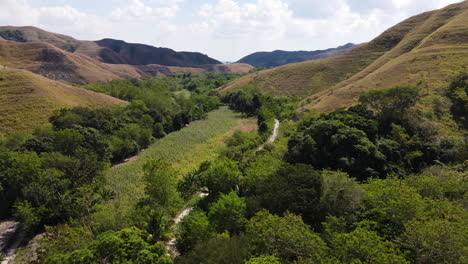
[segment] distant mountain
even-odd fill
[[[84,54],[104,63],[117,64],[142,65],[156,64],[166,66],[189,67],[202,67],[206,65],[220,64],[222,63],[203,54],[195,52],[177,52],[168,48],[159,48],[147,45],[127,43],[121,40],[107,39],[96,41],[80,41],[68,36],[49,32],[33,27],[23,27],[5,26],[0,28],[0,38],[7,40],[19,42],[44,42],[71,53]]]
[[[237,61],[241,63],[246,63],[258,67],[276,67],[292,63],[303,62],[305,61],[333,57],[340,55],[352,49],[358,45],[350,43],[334,48],[324,50],[308,51],[288,51],[278,50],[270,52],[257,52],[247,56]]]
[[[168,66],[189,67],[194,67],[215,64],[221,64],[221,62],[211,58],[204,54],[192,52],[179,52],[166,48],[158,48],[148,45],[127,43],[120,40],[108,39],[104,39],[99,41],[94,41],[97,45],[103,48],[108,48],[102,50],[100,55],[102,62],[119,64],[142,65],[156,64]]]
[[[295,95],[304,98],[302,105],[303,109],[311,109],[319,111],[331,111],[341,108],[350,106],[356,103],[361,93],[370,89],[387,88],[399,85],[417,85],[426,93],[436,93],[440,87],[444,87],[460,72],[465,71],[468,64],[468,1],[450,5],[444,8],[420,14],[407,19],[387,30],[371,41],[336,57],[291,64],[250,74],[222,87],[223,92],[239,88],[246,84],[252,84],[258,86],[263,92],[278,95]]]

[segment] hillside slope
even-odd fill
[[[114,65],[101,63],[87,56],[79,54],[69,53],[49,44],[32,42],[24,43],[0,40],[0,64],[13,68],[24,69],[41,75],[50,79],[64,81],[76,84],[83,84],[88,82],[105,81],[120,78],[139,77],[145,75],[142,71],[132,66],[126,65]]]
[[[224,72],[237,72],[246,73],[254,67],[244,64],[218,65],[207,65],[196,68],[156,65],[138,65],[116,64],[109,64],[100,62],[86,55],[78,53],[71,53],[44,42],[19,42],[0,40],[0,64],[13,68],[24,69],[36,73],[53,80],[58,80],[76,84],[82,84],[94,82],[125,78],[138,78],[150,75],[154,76],[162,74],[170,74],[182,72],[187,72],[196,73],[205,71]]]
[[[110,106],[118,104],[125,104],[125,102],[112,97],[50,80],[25,70],[21,70],[0,66],[0,135],[4,135],[13,131],[23,131],[30,132],[35,128],[42,124],[46,123],[49,117],[55,109],[62,107],[87,106],[93,107],[102,106]]]
[[[373,40],[337,57],[287,65],[280,67],[255,73],[244,77],[235,82],[225,86],[222,90],[227,91],[234,89],[240,85],[251,83],[260,87],[264,92],[279,95],[296,95],[306,98],[305,108],[311,108],[323,111],[328,111],[353,104],[361,92],[373,88],[384,88],[402,84],[420,84],[429,85],[428,89],[439,86],[451,78],[468,64],[468,0],[441,9],[421,14],[410,18],[389,29]]]
[[[4,39],[19,42],[43,42],[48,43],[58,48],[72,53],[83,54],[102,62],[112,64],[146,65],[155,64],[168,66],[189,67],[198,67],[209,64],[222,64],[220,62],[200,53],[192,52],[177,52],[171,49],[165,48],[158,48],[148,45],[127,43],[121,40],[107,39],[96,41],[85,41],[77,40],[71,37],[46,31],[35,27],[23,27],[5,26],[0,28],[0,36]]]
[[[336,48],[325,49],[327,50],[305,51],[288,51],[278,50],[270,52],[257,52],[249,55],[237,61],[241,63],[246,63],[258,67],[276,67],[288,64],[293,63],[301,62],[309,60],[315,60],[324,58],[335,57],[349,51],[357,46],[357,45],[350,43]]]

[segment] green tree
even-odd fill
[[[170,264],[174,262],[166,255],[166,251],[163,244],[159,243],[155,244],[151,244],[144,238],[148,235],[142,231],[134,227],[120,230],[119,232],[109,231],[98,235],[96,239],[82,249],[75,250],[66,254],[56,254],[48,257],[44,262],[47,264],[78,264],[101,263],[137,263],[160,264]]]
[[[183,264],[244,264],[245,259],[249,258],[249,245],[247,239],[242,236],[235,236],[231,237],[225,236],[216,236],[208,240],[200,243],[190,253],[185,256],[181,256],[176,263]]]
[[[453,104],[451,108],[451,111],[456,120],[460,122],[464,128],[468,128],[468,117],[467,119],[468,113],[468,73],[462,73],[454,79],[450,85],[448,91],[449,89],[448,95],[451,100]]]
[[[202,172],[201,177],[204,184],[208,189],[211,199],[215,199],[218,195],[222,194],[226,194],[234,190],[238,187],[242,174],[238,167],[237,163],[230,159],[221,159],[214,162],[210,164],[208,168]]]
[[[325,216],[329,214],[338,217],[351,215],[362,207],[362,205],[365,193],[364,188],[353,179],[349,177],[346,173],[333,171],[323,171],[322,174],[323,183],[322,194],[320,198],[320,205]]]
[[[227,231],[231,234],[237,234],[243,231],[245,225],[247,221],[246,216],[246,206],[245,199],[238,196],[234,191],[230,193],[225,195],[221,195],[216,202],[210,205],[208,216],[211,223],[213,223],[219,233]]]
[[[75,129],[71,129],[67,128],[56,132],[53,140],[54,140],[55,149],[66,155],[74,155],[77,150],[81,147],[84,142],[84,137],[79,131]]]
[[[248,200],[251,202],[258,203],[263,207],[276,214],[282,214],[287,211],[302,215],[307,223],[312,224],[319,224],[322,220],[320,216],[320,209],[319,205],[322,192],[322,177],[320,172],[316,171],[312,166],[304,164],[297,164],[293,165],[287,164],[264,180],[258,183],[256,187],[256,198],[259,201]]]
[[[354,127],[350,127],[338,120],[333,119],[331,120],[318,120],[313,122],[306,128],[298,133],[293,135],[288,143],[288,160],[294,163],[303,163],[310,164],[317,168],[324,168],[339,169],[348,172],[352,176],[362,180],[372,177],[376,177],[384,173],[384,166],[386,163],[385,156],[380,152],[376,146],[367,136],[365,132]]]
[[[370,90],[362,93],[359,99],[360,102],[368,106],[373,110],[377,111],[381,119],[390,122],[400,120],[404,115],[406,110],[410,107],[415,105],[419,98],[418,88],[413,86],[398,86],[393,88]]]
[[[466,246],[468,243],[468,230],[466,221],[462,222],[455,221],[451,221],[447,219],[429,219],[425,220],[415,220],[408,222],[405,226],[405,232],[399,237],[398,241],[404,249],[409,250],[412,263],[424,264],[449,263],[464,263],[466,255]]]
[[[318,234],[311,231],[310,227],[303,222],[300,216],[296,216],[288,213],[283,217],[276,216],[271,214],[267,211],[261,211],[249,221],[246,229],[246,233],[254,249],[253,253],[259,255],[264,254],[277,256],[283,261],[287,263],[292,263],[299,259],[306,259],[316,263],[320,263],[326,259],[328,249],[325,243]]]
[[[191,250],[199,243],[207,240],[215,233],[211,225],[205,212],[199,210],[195,210],[187,216],[178,224],[176,233],[177,239],[177,247],[180,252],[183,253],[189,252]]]
[[[364,186],[366,191],[364,201],[364,209],[363,216],[367,219],[378,223],[377,231],[384,237],[393,237],[397,236],[404,231],[404,225],[408,222],[423,215],[426,209],[426,204],[424,200],[414,188],[407,185],[401,180],[393,178],[382,180],[372,180]]]
[[[334,257],[338,259],[340,263],[350,263],[389,264],[404,264],[409,263],[398,249],[396,245],[378,236],[376,232],[370,231],[361,227],[359,227],[350,233],[339,233],[335,234],[331,242],[332,253]]]
[[[170,164],[161,160],[152,160],[145,163],[143,167],[145,185],[145,191],[148,196],[148,198],[141,200],[137,209],[138,218],[142,218],[142,225],[146,227],[149,232],[161,240],[169,231],[171,220],[171,216],[175,213],[181,202],[181,199],[177,191],[177,176],[175,171]]]

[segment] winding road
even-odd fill
[[[278,136],[279,127],[280,125],[280,121],[277,119],[275,119],[275,122],[274,127],[272,133],[266,142],[260,146],[257,150],[258,151],[262,150],[264,148],[265,144],[269,144],[275,142]]]

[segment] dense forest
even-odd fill
[[[78,108],[58,110],[50,119],[50,124],[37,130],[30,136],[12,134],[0,142],[0,218],[16,218],[30,234],[45,231],[46,235],[41,241],[37,263],[155,263],[252,264],[271,263],[465,263],[468,238],[466,206],[468,144],[467,140],[468,88],[468,75],[462,73],[447,87],[443,95],[425,95],[415,86],[401,86],[364,92],[355,106],[328,113],[296,112],[301,103],[296,97],[264,95],[251,84],[232,92],[219,94],[216,88],[240,76],[236,74],[207,74],[198,75],[183,74],[156,78],[121,80],[85,85],[89,89],[129,101],[127,106],[100,109]],[[107,201],[115,198],[116,194],[106,187],[103,175],[111,165],[124,161],[170,133],[181,129],[194,120],[202,119],[223,103],[233,110],[257,119],[258,131],[236,132],[225,140],[225,147],[214,160],[202,163],[198,169],[185,175],[179,175],[170,162],[163,159],[148,160],[141,169],[146,194],[135,206],[131,225],[119,230],[97,228],[90,215]],[[265,143],[272,130],[275,118],[281,122],[279,139],[272,143]],[[173,217],[189,205],[194,209],[174,228]],[[175,237],[175,252],[168,242]]]

